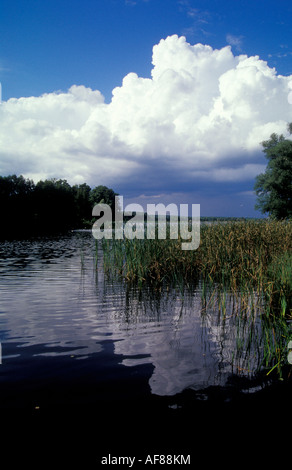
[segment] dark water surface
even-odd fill
[[[271,409],[281,406],[281,413],[290,392],[284,389],[274,391],[273,386],[251,376],[254,359],[236,356],[237,331],[238,326],[230,314],[223,323],[214,312],[203,308],[200,287],[189,293],[174,289],[157,291],[127,287],[122,281],[105,279],[100,252],[97,267],[94,251],[95,240],[87,232],[78,232],[62,237],[21,241],[0,242],[0,340],[2,348],[2,363],[0,367],[0,409],[3,417],[2,436],[10,445],[10,460],[23,463],[35,460],[38,448],[41,455],[39,462],[44,463],[48,458],[57,463],[80,462],[86,468],[97,468],[103,455],[146,455],[152,452],[192,455],[192,459],[202,451],[202,445],[220,446],[224,424],[230,419],[229,437],[232,441],[231,429],[235,421],[242,430],[246,416],[254,433],[254,424],[268,416]]]

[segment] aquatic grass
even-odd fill
[[[185,280],[195,277],[195,264],[186,263],[185,252],[181,252],[179,245],[179,240],[126,240],[103,240],[103,249],[105,254],[104,261],[104,266],[107,273],[122,275],[128,282],[142,282],[147,281],[153,283],[160,283],[166,281],[179,282],[182,278]]]
[[[254,221],[250,222],[240,222],[212,225],[208,227],[202,227],[201,236],[202,243],[197,252],[198,256],[201,257],[202,269],[202,273],[217,280],[222,283],[227,283],[235,288],[239,286],[243,288],[245,284],[250,284],[262,286],[266,277],[266,272],[270,263],[279,256],[286,252],[291,251],[292,245],[292,232],[291,223],[261,221],[259,222]]]
[[[238,361],[241,356],[246,358],[245,365],[237,366],[247,370],[251,368],[247,361],[256,362],[250,356],[255,354],[260,365],[271,375],[276,371],[280,377],[287,357],[286,351],[291,335],[290,322],[292,318],[292,223],[287,221],[239,221],[223,223],[201,224],[201,242],[199,248],[193,251],[185,251],[181,249],[181,239],[146,239],[102,240],[103,258],[103,267],[108,276],[120,276],[128,283],[140,286],[149,285],[158,290],[176,288],[183,294],[185,288],[194,289],[199,287],[202,304],[202,314],[212,309],[219,315],[220,321],[225,321],[232,316],[238,320],[237,342],[233,361]],[[260,318],[260,326],[254,327]]]
[[[136,282],[141,285],[145,282],[158,283],[183,283],[187,285],[192,285],[202,279],[205,284],[215,284],[225,286],[233,291],[250,292],[252,288],[259,292],[263,292],[271,305],[277,296],[283,312],[288,313],[291,306],[291,273],[292,223],[288,222],[265,221],[250,221],[221,223],[201,226],[201,244],[197,250],[185,251],[181,249],[181,239],[151,240],[145,239],[103,240],[104,262],[105,271],[121,275],[129,282]]]
[[[272,310],[277,310],[281,316],[287,315],[292,316],[292,252],[290,251],[282,254],[272,260],[268,267],[267,277],[269,278],[266,295],[269,309]]]

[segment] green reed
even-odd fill
[[[200,284],[203,311],[211,306],[216,309],[222,319],[231,314],[239,319],[237,353],[244,351],[248,355],[252,348],[257,350],[261,365],[271,373],[275,370],[280,374],[287,357],[287,345],[292,336],[289,322],[292,318],[292,222],[264,221],[245,221],[221,223],[201,226],[201,241],[198,250],[186,251],[181,249],[181,239],[151,240],[144,239],[102,240],[104,271],[111,276],[120,276],[129,283],[135,283],[139,285],[150,284],[159,289],[180,288],[182,293],[186,286],[192,288]],[[255,335],[254,323],[259,316],[261,320],[261,335]],[[233,299],[232,304],[234,311],[230,311],[230,295]]]
[[[181,249],[181,239],[151,240],[143,239],[103,240],[104,264],[105,270],[109,273],[122,275],[128,282],[137,282],[141,284],[145,282],[160,283],[176,283],[193,284],[200,278],[209,283],[218,284],[234,291],[241,290],[250,292],[251,288],[263,293],[272,309],[277,306],[282,314],[291,313],[292,239],[292,222],[260,221],[240,222],[224,223],[201,226],[201,242],[198,250],[186,251]]]

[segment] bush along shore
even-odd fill
[[[254,349],[250,340],[257,343],[256,347],[260,354],[260,366],[266,369],[267,375],[276,373],[282,378],[284,368],[290,374],[291,367],[287,363],[288,345],[292,337],[291,327],[292,315],[292,221],[252,220],[222,223],[201,224],[200,245],[197,250],[185,251],[181,249],[181,239],[150,240],[144,239],[102,240],[103,258],[103,268],[109,277],[118,276],[131,285],[136,285],[141,288],[145,285],[161,290],[178,287],[183,294],[185,289],[193,289],[200,286],[203,308],[208,309],[212,306],[223,316],[230,315],[228,308],[228,299],[232,298],[233,311],[230,313],[238,317],[242,324],[249,325],[247,344],[241,346],[245,351]],[[261,321],[261,340],[253,334],[255,322]]]

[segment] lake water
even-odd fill
[[[126,286],[122,280],[110,280],[105,277],[102,267],[102,252],[95,258],[95,241],[89,232],[76,232],[65,236],[22,241],[5,241],[0,243],[0,340],[2,348],[2,363],[0,367],[0,388],[1,410],[26,410],[32,417],[44,410],[77,409],[113,410],[124,409],[133,405],[135,410],[181,410],[187,402],[187,410],[192,409],[199,402],[207,402],[219,396],[221,403],[228,403],[237,393],[251,395],[267,385],[260,381],[254,381],[252,372],[258,363],[255,351],[251,347],[248,356],[244,348],[237,354],[239,320],[232,313],[236,307],[232,300],[227,301],[227,313],[223,320],[216,309],[203,305],[200,287],[183,293],[178,289],[154,290],[150,288],[140,289]],[[255,322],[252,326],[255,332],[261,327]],[[250,332],[250,323],[245,326]]]
[[[221,322],[213,311],[208,313],[203,308],[200,289],[182,294],[179,289],[161,293],[150,289],[128,288],[121,280],[110,281],[105,278],[102,268],[102,252],[97,267],[94,252],[94,242],[90,234],[85,232],[62,238],[7,242],[0,245],[1,253],[0,319],[2,352],[2,382],[18,374],[32,378],[35,365],[39,365],[43,359],[45,365],[64,364],[64,373],[78,379],[78,372],[95,358],[94,371],[98,374],[94,379],[102,383],[109,373],[110,376],[120,364],[123,376],[132,379],[133,371],[152,371],[148,378],[148,387],[152,394],[174,396],[187,388],[200,389],[216,385],[225,385],[232,372],[237,371],[232,359],[234,348],[236,324],[229,319]],[[57,365],[55,374],[60,374],[61,365]],[[46,376],[46,369],[41,372]]]

